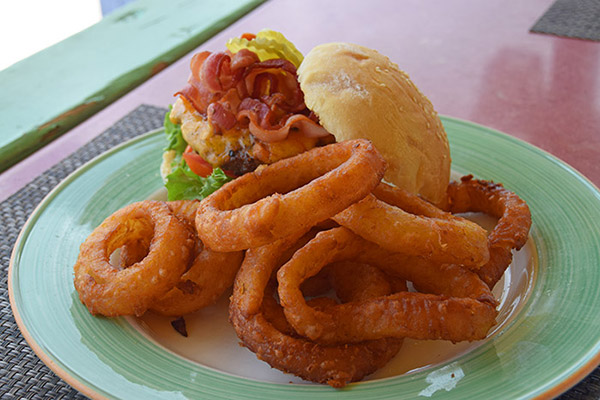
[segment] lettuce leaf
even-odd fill
[[[206,197],[231,180],[221,169],[215,168],[210,176],[205,178],[197,175],[192,172],[182,156],[188,145],[183,138],[180,125],[172,123],[169,117],[170,109],[166,115],[164,121],[164,129],[168,144],[164,151],[175,150],[175,156],[171,164],[171,173],[166,176],[165,186],[168,192],[167,197],[169,201],[178,200],[189,200],[196,199],[201,200]]]
[[[208,196],[232,179],[225,174],[220,168],[215,168],[210,176],[204,178],[197,175],[191,171],[184,161],[182,166],[175,169],[167,176],[167,180],[165,184],[168,192],[168,200],[191,200],[196,199],[201,200]]]
[[[169,106],[169,110],[166,114],[164,120],[164,129],[168,142],[167,146],[164,150],[166,151],[171,150],[175,150],[178,155],[183,154],[187,146],[187,144],[184,139],[182,135],[181,126],[172,122],[169,117],[172,107],[173,106]]]

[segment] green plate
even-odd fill
[[[208,398],[213,399],[259,398],[263,399],[338,398],[345,399],[439,397],[446,399],[553,397],[572,386],[600,363],[600,318],[597,311],[600,307],[600,194],[597,188],[570,167],[543,151],[509,136],[475,124],[443,117],[451,145],[454,171],[500,182],[523,197],[532,209],[533,224],[530,238],[537,264],[530,291],[511,320],[473,350],[449,361],[405,375],[357,383],[340,390],[318,385],[273,383],[241,377],[193,362],[159,345],[124,318],[111,319],[91,316],[80,302],[73,286],[73,266],[77,257],[79,245],[105,217],[126,204],[149,197],[162,186],[158,170],[164,144],[162,131],[155,131],[126,143],[93,160],[68,177],[39,205],[26,224],[15,246],[9,270],[9,294],[15,318],[25,338],[40,358],[63,379],[80,391],[93,398],[152,399]]]

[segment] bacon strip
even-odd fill
[[[186,86],[175,94],[185,98],[199,112],[205,115],[215,128],[222,131],[232,129],[237,124],[248,127],[251,134],[261,141],[270,142],[285,140],[291,128],[298,129],[307,137],[324,137],[330,134],[318,122],[314,115],[306,107],[301,89],[297,80],[296,67],[289,61],[282,59],[276,59],[260,62],[257,55],[246,48],[233,55],[228,52],[202,52],[195,55],[190,62],[191,73]]]
[[[237,119],[241,121],[248,120],[250,132],[261,141],[268,142],[277,142],[285,139],[289,133],[290,129],[295,128],[300,129],[306,137],[322,137],[326,136],[330,133],[312,119],[305,115],[301,114],[290,114],[287,119],[282,119],[276,124],[271,123],[272,110],[266,104],[255,99],[246,98],[242,102],[239,108],[250,107],[250,108],[240,110],[237,115]]]

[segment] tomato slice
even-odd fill
[[[223,171],[225,174],[226,175],[230,178],[234,179],[238,177],[238,175],[234,174],[232,171],[228,170],[223,170]]]
[[[251,33],[243,33],[241,36],[241,38],[248,40],[252,40],[256,38],[256,35]]]
[[[188,145],[186,149],[183,154],[183,157],[192,172],[196,173],[195,174],[205,178],[211,175],[213,171],[212,165],[205,160],[198,154]],[[238,176],[232,172],[228,170],[223,171],[229,178],[235,178]]]
[[[213,166],[201,157],[201,156],[194,152],[192,148],[188,146],[183,154],[183,157],[192,172],[202,177],[206,177],[210,176],[213,170]]]

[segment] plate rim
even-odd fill
[[[13,285],[14,266],[15,260],[18,255],[16,250],[23,244],[23,238],[29,231],[33,225],[33,221],[38,218],[41,211],[58,193],[74,179],[96,163],[118,151],[124,147],[129,146],[137,141],[143,140],[148,137],[159,133],[164,130],[162,127],[151,130],[118,144],[103,152],[93,157],[71,172],[46,194],[34,208],[22,226],[16,239],[12,249],[7,272],[7,286],[10,304],[12,313],[20,332],[27,343],[41,361],[52,371],[71,386],[88,397],[95,399],[109,400],[109,399],[78,380],[67,371],[54,362],[48,353],[47,354],[35,340],[27,328],[22,318],[16,303]]]
[[[57,194],[79,175],[83,173],[97,163],[126,147],[163,131],[162,127],[147,132],[125,141],[92,158],[74,170],[56,185],[35,207],[23,225],[14,243],[9,261],[7,283],[11,310],[20,331],[27,343],[38,357],[60,378],[77,390],[90,398],[109,399],[103,394],[78,379],[66,370],[53,361],[51,355],[44,351],[28,330],[16,304],[13,286],[14,282],[14,267],[18,249],[23,245],[23,238],[30,230],[34,224],[34,220],[40,216],[41,210],[47,206]],[[538,154],[569,173],[569,175],[582,183],[600,200],[600,190],[593,182],[574,167],[543,149],[506,133],[478,123],[450,116],[440,115],[442,122],[447,121],[471,127],[499,137],[521,147]],[[584,378],[600,365],[600,351],[597,351],[589,360],[559,382],[549,387],[543,392],[533,397],[537,399],[552,398],[570,389]]]
[[[487,133],[492,133],[506,140],[514,143],[520,146],[536,152],[542,155],[553,163],[559,166],[573,175],[577,177],[579,181],[583,182],[595,191],[596,191],[600,200],[600,187],[595,184],[581,172],[572,165],[549,152],[533,144],[504,132],[475,122],[460,118],[439,114],[442,121],[446,120],[487,131]]]

